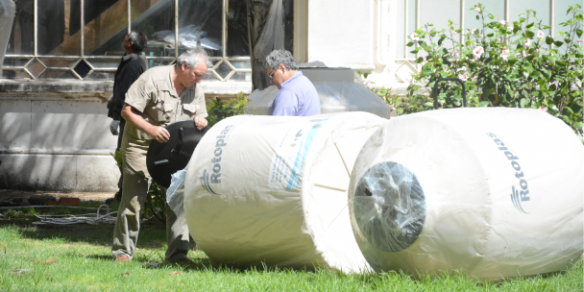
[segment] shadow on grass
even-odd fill
[[[49,225],[37,226],[33,225],[29,222],[9,222],[12,224],[0,224],[0,228],[8,225],[17,226],[22,237],[27,239],[46,240],[58,239],[72,243],[85,243],[94,245],[111,246],[113,238],[113,234],[114,224],[105,224],[91,225],[85,224],[63,225]],[[151,224],[142,225],[140,233],[139,246],[151,248],[162,248],[166,240],[165,228],[159,224]]]

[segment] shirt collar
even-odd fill
[[[165,89],[168,90],[170,94],[177,98],[179,97],[173,85],[172,78],[171,80],[171,75],[174,65],[170,65],[169,68],[167,76],[168,76],[165,83],[167,88]]]
[[[292,77],[284,82],[283,82],[281,86],[283,87],[284,86],[288,83],[292,81],[292,80],[297,78],[303,76],[303,74],[299,69],[299,71],[295,73]]]

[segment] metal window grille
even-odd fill
[[[40,0],[34,0],[33,15],[34,20],[33,29],[33,54],[7,54],[3,65],[4,77],[11,72],[19,75],[14,79],[25,79],[34,80],[42,78],[53,79],[67,79],[90,80],[97,73],[103,74],[102,79],[113,79],[113,74],[117,68],[121,56],[101,55],[86,55],[85,50],[85,30],[87,25],[85,21],[85,0],[80,0],[80,34],[79,43],[80,49],[78,54],[57,55],[45,54],[39,54],[38,50],[39,16],[38,9]],[[227,39],[228,23],[227,23],[229,0],[222,0],[221,55],[208,58],[214,65],[208,70],[206,79],[214,79],[223,82],[232,81],[234,75],[240,72],[246,75],[245,79],[251,79],[250,56],[227,56]],[[145,56],[151,65],[156,64],[169,64],[175,61],[179,53],[179,45],[173,46],[174,56]],[[174,5],[174,44],[179,44],[179,0],[170,0]],[[127,4],[127,29],[129,34],[132,28],[132,0],[124,0]],[[107,66],[100,66],[98,62],[106,62]],[[235,67],[233,63],[239,63],[244,65]],[[51,75],[49,71],[57,73]],[[68,3],[73,0],[64,0]]]

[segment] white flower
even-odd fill
[[[451,30],[452,35],[456,35],[457,33],[457,31],[455,30]]]
[[[540,30],[538,30],[538,32],[536,34],[537,38],[541,39],[542,38],[545,36],[544,32]]]
[[[471,34],[474,34],[476,30],[477,29],[470,29]]]
[[[484,48],[481,46],[477,46],[477,48],[476,46],[474,50],[473,48],[473,55],[475,59],[479,59],[484,52]]]
[[[390,105],[390,109],[393,110],[395,110],[396,109],[394,105]]]
[[[504,20],[500,20],[499,23],[504,26],[506,25],[506,21]]]
[[[543,105],[538,109],[545,112],[547,112],[547,107],[546,107]]]
[[[475,9],[476,12],[479,13],[481,12],[481,9],[478,5]]]
[[[507,28],[507,31],[513,31],[514,27],[513,25],[509,25]]]
[[[412,33],[409,37],[410,39],[415,40],[419,40],[418,34],[414,32],[415,33]]]
[[[501,53],[500,55],[502,59],[503,58],[506,62],[507,61],[510,55],[510,52],[508,48],[504,48]]]
[[[525,43],[524,44],[525,47],[527,47],[531,46],[532,41],[530,39],[526,39]]]
[[[467,80],[467,74],[465,71],[463,74],[459,74],[458,77],[458,78],[464,82]]]
[[[457,72],[461,71],[465,71],[468,69],[464,66],[462,67],[460,67],[460,68],[455,71]]]
[[[584,39],[579,39],[578,42],[580,45],[584,44]]]
[[[455,50],[454,49],[452,53],[454,56],[458,56],[460,54]]]

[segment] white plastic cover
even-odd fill
[[[0,0],[0,28],[2,28],[0,31],[0,79],[2,76],[2,67],[8,43],[12,32],[12,28],[14,20],[15,15],[16,7],[15,3],[11,0]]]
[[[365,257],[376,271],[401,270],[412,274],[437,273],[445,270],[458,269],[480,279],[494,279],[522,275],[532,275],[566,269],[583,254],[584,149],[574,132],[560,120],[538,110],[503,108],[433,110],[391,119],[366,142],[358,157],[352,173],[350,189],[351,220],[356,239]]]
[[[184,197],[184,207],[190,232],[200,248],[215,262],[236,266],[261,265],[300,268],[318,266],[350,272],[371,271],[355,240],[350,223],[348,207],[348,190],[351,168],[363,144],[386,120],[372,114],[360,112],[350,112],[306,117],[236,116],[221,121],[208,131],[196,148],[187,168]]]

